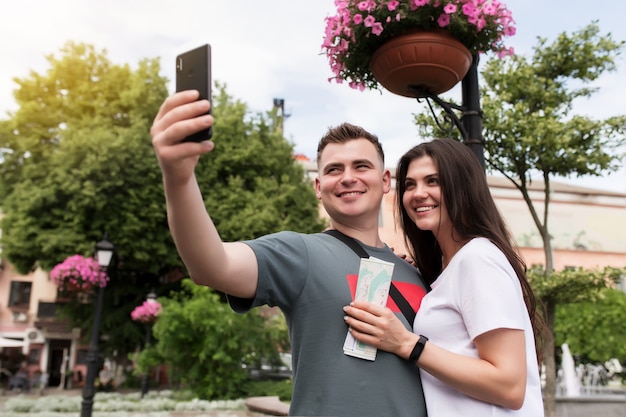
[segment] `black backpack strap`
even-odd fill
[[[342,233],[335,229],[330,229],[323,232],[328,234],[340,240],[353,250],[359,257],[364,258],[369,258],[369,255],[361,245],[354,239]]]
[[[406,299],[392,282],[390,288],[390,295],[407,320],[412,327],[415,319],[416,313]]]
[[[406,299],[392,282],[390,288],[390,293],[388,293],[406,318],[410,325],[413,325],[416,313]],[[353,250],[360,258],[369,258],[370,256],[360,244],[354,239],[335,229],[330,229],[323,232],[340,240]]]

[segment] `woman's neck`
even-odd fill
[[[460,238],[456,233],[453,233],[452,236],[449,235],[444,238],[437,238],[438,243],[441,249],[442,255],[442,268],[445,269],[452,259],[456,254],[469,240]]]

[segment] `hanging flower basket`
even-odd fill
[[[131,313],[131,320],[148,324],[153,323],[161,312],[162,308],[161,304],[155,300],[151,300],[149,301],[144,301],[141,305],[136,307]]]
[[[62,291],[74,292],[77,291],[88,291],[96,287],[104,287],[107,285],[109,278],[94,258],[81,256],[77,254],[67,258],[61,263],[56,265],[50,272],[49,276],[52,282]]]
[[[448,32],[443,30],[433,30],[429,31],[415,31],[392,38],[375,51],[371,59],[370,66],[375,79],[390,92],[407,97],[420,97],[428,93],[437,95],[449,90],[462,80],[469,69],[472,62],[472,57],[468,49]]]
[[[504,37],[515,35],[515,28],[511,13],[501,1],[493,0],[335,0],[336,14],[326,18],[325,36],[322,46],[334,75],[330,80],[340,83],[345,81],[353,88],[361,90],[370,89],[379,89],[384,83],[379,80],[380,76],[376,74],[380,65],[371,62],[378,49],[394,38],[416,30],[445,30],[469,51],[471,55],[489,52],[493,52],[501,57],[513,54],[513,49],[504,46]],[[414,48],[410,55],[403,55],[403,66],[409,56],[413,56],[423,62],[430,57],[435,58],[433,54],[420,48]],[[430,69],[421,68],[419,72],[425,76],[423,83],[431,83],[428,72],[440,64],[435,61]],[[463,71],[453,70],[453,78],[457,78]],[[405,69],[398,69],[394,76],[401,76]],[[446,87],[431,87],[439,90]]]

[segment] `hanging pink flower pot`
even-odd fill
[[[71,292],[82,291],[89,291],[96,287],[105,287],[109,279],[105,272],[94,258],[86,257],[77,254],[67,258],[61,263],[56,265],[50,272],[49,276],[51,281],[56,284],[59,290]]]

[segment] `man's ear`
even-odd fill
[[[315,190],[316,196],[318,199],[319,200],[321,200],[321,193],[320,186],[320,182],[318,177],[316,177],[314,181]]]
[[[383,190],[384,194],[386,194],[390,192],[391,188],[391,174],[389,170],[385,169],[383,173]]]

